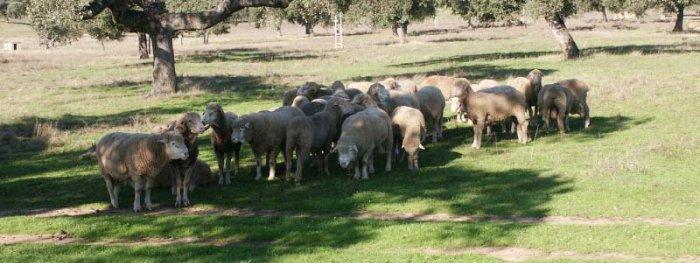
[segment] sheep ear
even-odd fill
[[[425,150],[425,147],[421,144],[419,144],[419,148],[422,150]]]

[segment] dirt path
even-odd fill
[[[700,262],[700,256],[688,255],[676,257],[647,256],[616,252],[581,253],[570,251],[541,251],[533,249],[517,247],[467,247],[465,248],[437,248],[421,249],[417,252],[434,255],[447,255],[478,254],[497,258],[509,262],[521,262],[534,259],[547,260],[563,259],[578,260],[616,260],[639,261],[665,261],[688,262]],[[255,246],[266,246],[275,244],[271,242],[250,242],[234,240],[201,239],[196,237],[176,238],[146,238],[133,240],[129,239],[113,239],[102,241],[91,241],[86,239],[73,237],[64,232],[54,235],[0,235],[0,245],[8,245],[38,243],[44,244],[65,245],[73,244],[78,245],[109,246],[142,246],[181,245],[190,244],[207,245],[220,247],[236,245]]]
[[[673,220],[654,218],[626,218],[616,217],[594,218],[567,216],[528,217],[510,216],[480,216],[443,214],[401,213],[362,212],[343,214],[314,214],[283,212],[271,210],[261,210],[230,208],[213,208],[189,207],[184,209],[166,208],[157,208],[153,211],[142,213],[146,215],[215,215],[245,217],[276,217],[280,216],[306,218],[316,218],[321,219],[338,217],[361,220],[413,221],[422,222],[483,222],[506,223],[566,225],[616,225],[647,224],[661,226],[677,226],[700,225],[700,219]],[[61,209],[43,209],[24,211],[10,211],[0,212],[0,216],[21,215],[40,217],[113,215],[130,213],[134,213],[127,209],[113,209],[105,210],[85,208],[63,208]]]

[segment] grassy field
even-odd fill
[[[23,50],[0,55],[0,202],[0,262],[52,261],[155,261],[178,260],[207,261],[297,261],[309,262],[392,261],[498,262],[503,261],[631,261],[700,261],[700,34],[670,34],[670,22],[647,21],[641,24],[616,22],[591,24],[581,19],[571,21],[572,33],[585,54],[580,60],[564,61],[545,25],[512,28],[464,29],[464,23],[448,16],[410,28],[410,43],[401,46],[388,32],[357,29],[347,37],[344,50],[332,50],[332,37],[322,30],[320,36],[305,38],[298,27],[286,26],[284,36],[240,24],[229,35],[213,36],[208,46],[195,37],[176,40],[177,68],[183,92],[164,98],[148,98],[151,62],[138,59],[135,36],[105,44],[105,51],[95,40],[83,39],[70,46],[42,49],[29,26],[0,22],[0,41],[21,41]],[[545,72],[545,83],[573,77],[585,80],[593,87],[589,97],[593,125],[584,131],[580,118],[572,119],[572,131],[564,136],[531,130],[536,140],[522,147],[510,134],[502,134],[479,150],[469,148],[473,134],[470,125],[447,123],[445,140],[427,146],[421,154],[421,172],[409,172],[401,161],[391,173],[378,173],[366,181],[353,181],[334,163],[331,176],[316,175],[314,169],[306,169],[303,183],[253,181],[254,164],[245,145],[241,172],[228,187],[197,188],[191,196],[194,208],[173,210],[174,199],[166,189],[155,189],[156,212],[137,214],[128,211],[134,195],[130,188],[120,192],[121,211],[89,213],[107,208],[109,199],[95,161],[79,157],[101,136],[110,131],[147,131],[185,111],[202,112],[206,103],[214,100],[239,115],[278,106],[283,91],[309,80],[327,84],[337,79],[345,81],[382,79],[387,76],[418,77],[430,74],[461,75],[475,82],[485,78],[506,79],[525,75],[535,67]],[[216,169],[208,132],[200,136],[200,157]],[[699,30],[700,17],[686,17],[690,29]]]

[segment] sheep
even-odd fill
[[[587,102],[587,94],[590,89],[589,85],[582,81],[575,79],[570,79],[564,80],[558,82],[564,87],[570,90],[574,100],[572,104],[571,113],[580,115],[584,120],[584,128],[588,128],[590,125],[590,111]]]
[[[353,89],[358,90],[362,93],[366,93],[369,90],[370,86],[374,84],[374,82],[362,81],[360,82],[353,82],[346,86],[346,90]]]
[[[240,153],[241,143],[233,142],[230,138],[232,131],[232,124],[238,119],[237,115],[231,112],[224,112],[221,106],[215,103],[210,103],[206,105],[202,120],[204,125],[212,128],[211,142],[216,156],[219,170],[218,176],[219,178],[218,185],[231,184],[230,173],[231,169],[231,159],[234,158],[234,165],[233,169],[235,174],[238,174],[240,158]]]
[[[443,130],[442,124],[445,105],[445,100],[439,89],[433,86],[426,86],[419,89],[415,96],[419,102],[421,112],[426,121],[432,125],[434,130],[432,136],[432,142],[435,143],[442,137]]]
[[[131,180],[134,190],[134,197],[133,210],[137,212],[141,211],[141,191],[145,191],[145,205],[148,210],[152,210],[151,195],[151,188],[157,175],[163,167],[173,160],[186,160],[189,155],[183,136],[175,132],[167,132],[159,134],[147,134],[114,132],[106,135],[100,139],[96,145],[96,154],[101,175],[105,181],[112,207],[118,209],[118,198],[119,184]]]
[[[546,85],[542,87],[538,95],[538,99],[540,114],[545,124],[545,129],[550,130],[550,119],[555,118],[560,134],[564,134],[568,127],[568,115],[571,111],[574,100],[572,91],[558,83]]]
[[[459,111],[460,107],[459,98],[453,96],[453,97],[449,98],[451,112],[455,113],[456,119],[459,122],[465,122],[467,121],[465,113]],[[481,81],[476,85],[472,85],[473,90],[476,91],[497,86],[500,84],[497,81],[492,79],[485,79]],[[486,132],[489,134],[491,132]]]
[[[170,163],[174,166],[173,181],[176,183],[172,185],[174,194],[176,192],[176,198],[175,207],[190,206],[187,189],[191,188],[190,187],[194,165],[198,157],[199,151],[197,140],[197,135],[205,131],[207,127],[203,125],[202,119],[198,113],[194,112],[182,113],[174,120],[164,127],[160,127],[160,132],[174,131],[180,133],[185,139],[185,143],[188,149],[189,156],[187,160],[175,160]]]
[[[342,168],[349,168],[352,164],[355,168],[354,179],[368,179],[368,168],[370,173],[374,172],[373,158],[375,151],[380,152],[380,150],[386,151],[386,171],[391,171],[391,161],[393,145],[393,131],[390,117],[382,110],[374,106],[352,115],[342,124],[341,135],[334,150],[338,153],[338,162]]]
[[[340,124],[343,116],[351,111],[350,104],[345,100],[338,98],[334,98],[329,101],[324,110],[308,117],[304,116],[295,117],[289,122],[286,133],[285,159],[286,169],[285,177],[289,182],[292,165],[292,156],[295,149],[297,154],[297,169],[295,175],[295,180],[300,182],[302,174],[302,170],[305,158],[311,153],[315,154],[319,162],[319,170],[329,175],[328,164],[328,155],[331,149],[331,145],[339,137]]]
[[[534,69],[529,73],[527,77],[518,77],[509,81],[507,85],[514,87],[515,89],[524,94],[527,103],[528,111],[530,118],[534,118],[536,116],[532,115],[537,113],[537,106],[538,104],[537,99],[539,91],[542,87],[542,73],[539,69]]]
[[[391,90],[396,90],[412,94],[416,92],[417,92],[417,86],[412,80],[408,79],[402,79],[396,80],[393,78],[388,78],[380,82],[381,84],[385,86],[386,89]]]
[[[385,86],[380,83],[376,83],[371,86],[367,92],[368,95],[379,104],[380,108],[382,108],[387,114],[391,114],[396,107],[401,106],[406,106],[418,109],[420,108],[419,101],[410,93],[404,92],[397,90],[388,90]]]
[[[344,84],[339,80],[337,80],[333,82],[330,87],[332,91],[344,90],[346,89]]]
[[[467,81],[463,78],[457,78],[453,77],[443,76],[435,75],[437,76],[431,76],[423,80],[420,86],[422,87],[427,86],[433,86],[438,88],[442,92],[444,99],[448,100],[453,97],[452,92],[454,88],[457,81]]]
[[[400,151],[407,153],[408,170],[419,170],[418,157],[418,150],[425,150],[424,146],[421,143],[426,133],[426,125],[424,117],[420,110],[404,106],[398,106],[392,113],[391,117],[392,121],[395,145],[394,152],[398,157]],[[399,148],[399,142],[401,142],[401,146]]]
[[[280,151],[285,145],[286,132],[288,124],[294,117],[306,115],[299,109],[294,107],[285,106],[272,111],[263,111],[242,116],[233,123],[233,130],[230,136],[232,141],[237,143],[248,142],[255,157],[256,165],[256,173],[255,180],[259,180],[262,175],[262,154],[266,155],[269,172],[268,180],[275,180],[275,165],[277,156]]]
[[[286,91],[285,92],[283,96],[283,101],[282,106],[291,106],[291,105],[293,101],[296,97],[297,96],[298,88],[294,88],[296,89],[290,89]]]
[[[478,92],[474,92],[468,81],[459,80],[455,84],[456,86],[454,90],[456,96],[460,98],[461,110],[465,112],[474,125],[474,141],[471,147],[476,148],[480,148],[483,128],[493,123],[505,120],[506,118],[513,117],[517,118],[519,143],[525,144],[528,140],[527,133],[528,120],[526,116],[526,102],[524,96],[514,88],[509,86],[498,86],[482,90]]]
[[[310,102],[307,97],[303,96],[297,96],[294,100],[291,106],[296,107],[302,110],[306,116],[310,116],[316,113],[321,111],[326,107],[327,101],[320,99],[316,99]]]
[[[210,166],[205,162],[199,159],[198,159],[193,166],[193,170],[191,179],[190,180],[194,183],[189,184],[188,190],[191,192],[194,190],[195,186],[200,186],[204,187],[211,186],[217,184],[218,178],[212,174]],[[172,163],[170,163],[163,167],[160,173],[156,176],[155,186],[162,187],[171,187],[174,196],[176,182],[174,181],[175,177],[174,175],[177,171],[175,167]]]
[[[314,82],[306,82],[306,83],[298,88],[297,92],[297,96],[304,96],[308,98],[309,100],[313,100],[321,97],[326,96],[332,95],[335,91],[335,90],[326,89],[321,85]]]

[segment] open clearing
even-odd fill
[[[389,31],[355,29],[342,50],[332,50],[332,35],[320,30],[318,37],[304,37],[301,27],[286,25],[283,36],[242,23],[225,36],[212,36],[209,46],[194,37],[175,42],[178,75],[184,92],[165,98],[148,98],[151,63],[137,58],[137,41],[133,35],[120,42],[107,42],[105,51],[96,41],[85,38],[71,45],[45,51],[27,25],[0,23],[0,40],[21,41],[23,51],[0,53],[0,168],[0,262],[105,260],[134,261],[292,261],[317,262],[384,261],[454,262],[549,261],[651,261],[700,262],[700,35],[693,33],[671,34],[669,21],[590,23],[582,19],[571,19],[570,28],[585,56],[574,61],[564,61],[546,26],[537,23],[526,27],[466,29],[464,22],[446,14],[439,22],[411,25],[408,45],[396,44]],[[572,132],[565,136],[538,132],[534,141],[522,147],[511,134],[498,134],[499,140],[486,142],[481,150],[471,150],[471,126],[446,122],[446,140],[427,145],[421,156],[421,172],[409,172],[401,161],[391,173],[378,173],[366,181],[350,180],[333,159],[330,177],[306,168],[303,183],[253,181],[254,165],[248,146],[244,146],[241,172],[228,187],[197,188],[191,196],[194,207],[176,210],[168,189],[154,190],[155,211],[138,214],[128,211],[134,192],[127,186],[120,192],[121,209],[105,211],[109,198],[94,160],[79,157],[102,135],[111,131],[146,131],[184,111],[202,112],[207,101],[219,101],[227,111],[243,114],[279,106],[282,91],[309,81],[328,84],[337,79],[345,81],[381,79],[386,76],[419,77],[429,74],[462,75],[474,82],[488,77],[501,81],[526,74],[535,67],[545,72],[544,83],[575,77],[589,82],[592,127],[583,131],[580,119],[572,118]],[[208,132],[200,136],[200,158],[216,168]],[[700,29],[700,17],[686,16],[690,31]],[[48,126],[48,137],[31,137],[36,126]]]

